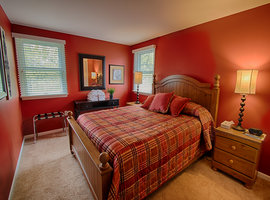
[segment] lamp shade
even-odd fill
[[[237,70],[237,80],[236,82],[235,93],[246,94],[255,94],[256,88],[256,83],[258,72],[258,70]]]
[[[134,75],[134,83],[137,84],[142,84],[142,72],[135,72]]]

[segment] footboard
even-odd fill
[[[73,155],[77,158],[91,190],[95,199],[102,200],[106,199],[110,188],[113,168],[108,163],[109,158],[108,154],[104,152],[100,153],[89,139],[81,128],[72,116],[72,112],[68,113],[69,132],[70,150]]]

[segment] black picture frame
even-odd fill
[[[80,81],[80,90],[83,91],[92,90],[96,89],[105,90],[106,88],[105,80],[106,80],[105,60],[105,56],[95,55],[87,54],[83,54],[79,53],[79,63]],[[101,79],[102,84],[101,85],[91,86],[85,86],[84,83],[84,60],[85,58],[90,59],[94,59],[101,60],[102,62],[102,81]]]
[[[109,67],[109,84],[114,85],[122,85],[124,84],[125,76],[125,67],[124,65],[120,65],[110,64]]]
[[[0,41],[0,100],[6,97],[7,97],[6,81],[5,74],[4,65],[2,51],[2,44]]]
[[[12,88],[11,84],[10,69],[8,57],[7,53],[7,49],[5,36],[5,32],[3,28],[1,26],[1,43],[2,47],[1,48],[2,58],[2,62],[4,66],[4,72],[5,76],[6,86],[7,99],[11,99],[12,97],[12,92],[11,88]]]

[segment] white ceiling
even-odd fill
[[[12,23],[61,32],[124,44],[131,45],[173,32],[216,19],[233,14],[269,3],[270,0],[0,0],[1,5]]]

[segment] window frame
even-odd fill
[[[59,68],[59,71],[64,71],[63,74],[65,79],[63,80],[62,81],[63,84],[65,81],[66,87],[64,93],[54,94],[34,95],[28,95],[22,96],[21,87],[21,83],[19,87],[20,91],[20,98],[23,100],[30,100],[41,99],[56,98],[67,97],[68,95],[67,73],[66,61],[65,48],[66,41],[57,39],[43,37],[28,35],[24,34],[12,33],[12,36],[15,40],[16,41],[17,38],[24,39],[35,40],[41,42],[47,42],[56,43],[59,45],[63,45],[64,47],[62,52],[61,50],[58,54],[59,57],[63,56],[64,57],[62,61],[64,66],[65,67]],[[20,70],[17,49],[16,42],[15,42],[16,54],[17,66],[18,72],[18,76],[19,82],[22,77],[20,74]]]
[[[151,45],[147,46],[137,49],[132,50],[133,55],[134,54],[133,77],[133,87],[132,91],[135,92],[137,92],[137,87],[135,83],[134,82],[134,72],[136,72],[138,67],[137,68],[138,62],[138,56],[139,56],[149,51],[153,51],[154,56],[153,61],[153,72],[152,77],[155,73],[155,55],[156,45]],[[139,91],[140,94],[146,95],[153,94],[153,88],[151,88],[151,92],[150,93],[144,92]],[[141,83],[140,86],[142,85]]]

